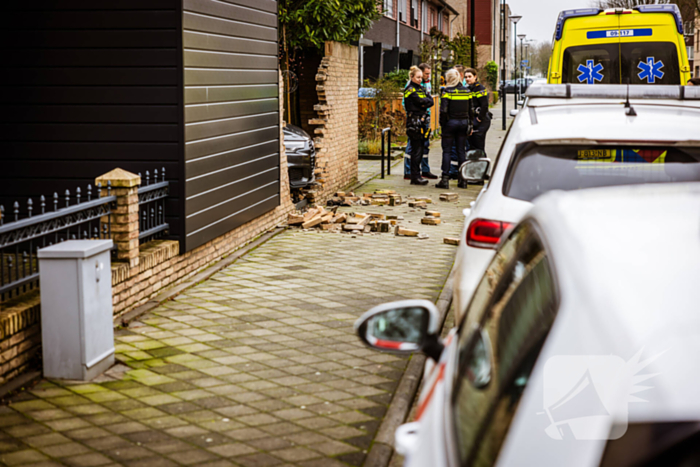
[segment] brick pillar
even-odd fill
[[[138,190],[141,180],[139,176],[121,169],[117,168],[95,179],[96,185],[100,183],[102,187],[101,196],[107,196],[107,184],[111,185],[111,194],[117,197],[117,205],[110,216],[111,224],[111,236],[117,248],[117,259],[128,262],[130,268],[138,267],[139,263],[139,217]]]

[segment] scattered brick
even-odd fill
[[[440,200],[449,202],[451,201],[455,201],[459,199],[459,195],[456,193],[443,193],[441,194],[440,195]]]

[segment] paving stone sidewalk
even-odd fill
[[[115,334],[119,364],[91,383],[46,380],[14,398],[8,406],[0,407],[0,463],[5,465],[136,466],[201,465],[214,466],[361,466],[409,360],[375,352],[363,347],[353,332],[353,323],[364,311],[382,302],[411,298],[437,299],[451,268],[457,247],[442,243],[445,236],[460,236],[464,209],[478,192],[478,187],[460,191],[459,202],[438,202],[439,191],[432,187],[409,187],[398,164],[391,178],[373,180],[358,190],[395,189],[404,195],[430,195],[444,222],[439,226],[420,225],[424,210],[401,207],[342,208],[346,211],[377,212],[404,216],[403,225],[431,235],[425,240],[384,234],[360,235],[309,232],[293,229],[284,231],[201,284],[190,289]],[[431,152],[432,168],[438,168],[439,150]]]

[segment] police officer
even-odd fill
[[[470,90],[474,95],[474,102],[475,114],[473,134],[468,138],[470,149],[478,149],[485,150],[486,134],[491,126],[491,115],[489,111],[489,101],[488,92],[484,86],[479,83],[476,70],[468,67],[465,71],[465,78]]]
[[[443,151],[442,164],[442,176],[440,182],[435,186],[442,189],[449,189],[451,162],[451,151],[456,148],[458,161],[460,165],[466,161],[466,143],[472,128],[473,110],[472,101],[473,93],[460,82],[460,73],[455,69],[451,69],[446,74],[446,87],[441,99],[440,114],[440,124],[442,128],[442,147]],[[459,188],[466,188],[466,182],[460,178],[459,183]]]
[[[430,132],[426,130],[426,122],[429,117],[427,110],[435,104],[431,95],[427,95],[422,85],[422,72],[419,67],[413,66],[409,72],[410,81],[404,92],[404,97],[406,112],[406,133],[410,140],[411,150],[410,154],[411,158],[411,185],[426,185],[429,181],[421,177],[421,164],[423,156],[425,140]]]

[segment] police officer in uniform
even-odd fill
[[[463,164],[466,159],[466,144],[472,129],[472,123],[474,115],[473,106],[473,93],[460,82],[460,73],[455,69],[451,69],[446,74],[446,87],[441,99],[440,114],[440,123],[442,130],[442,147],[443,151],[442,164],[442,176],[440,182],[435,186],[442,189],[449,189],[451,162],[451,151],[456,148],[459,165]],[[466,188],[466,182],[460,178],[459,183],[459,188]]]
[[[426,132],[426,122],[429,117],[427,110],[434,105],[433,98],[426,94],[425,90],[422,85],[422,71],[418,67],[412,66],[409,73],[410,82],[404,91],[404,96],[407,122],[406,125],[406,133],[410,140],[411,150],[410,154],[411,160],[411,185],[425,185],[429,183],[428,180],[422,178],[421,173],[421,164],[423,156],[425,140],[429,135],[429,130]]]
[[[488,92],[484,86],[479,83],[477,73],[472,67],[465,70],[465,78],[470,90],[474,95],[474,99],[475,117],[473,123],[474,127],[472,135],[468,138],[470,149],[480,149],[485,151],[486,134],[490,128],[491,122],[491,114],[489,111],[489,101]]]

